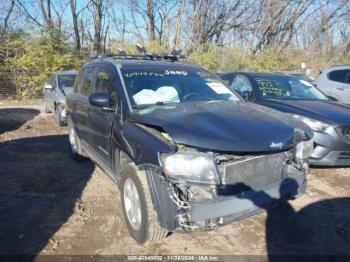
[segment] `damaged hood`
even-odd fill
[[[174,142],[194,147],[216,151],[245,152],[253,153],[256,152],[263,152],[278,151],[290,148],[308,132],[307,127],[294,119],[275,110],[260,106],[244,102],[220,101],[211,101],[209,102],[199,102],[183,103],[173,106],[159,106],[146,109],[140,110],[131,114],[128,120],[134,122],[164,130],[164,132],[168,133]],[[301,125],[297,129],[304,134],[296,136],[296,124]]]

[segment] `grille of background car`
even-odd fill
[[[338,127],[337,130],[339,134],[340,135],[345,139],[348,141],[350,141],[350,127],[346,126],[341,126],[343,127]]]

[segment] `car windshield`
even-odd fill
[[[299,79],[290,77],[278,76],[263,76],[255,76],[254,78],[258,86],[258,91],[260,95],[264,98],[271,99],[294,99],[317,100],[328,100],[327,96],[325,95],[311,84],[304,80]]]
[[[311,79],[311,78],[304,74],[298,73],[291,73],[291,75],[296,77],[296,78],[310,82],[314,81]]]
[[[64,89],[73,87],[74,85],[75,80],[76,76],[75,74],[70,74],[68,75],[59,75],[58,78],[58,85],[60,89]]]
[[[225,100],[237,101],[241,100],[230,89],[212,74],[205,70],[188,68],[168,69],[163,67],[141,68],[136,68],[126,68],[122,69],[122,74],[130,101],[134,109],[154,106],[158,106],[183,103],[187,102],[202,101]]]

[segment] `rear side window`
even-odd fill
[[[95,77],[96,67],[86,67],[83,79],[82,85],[80,90],[81,94],[85,96],[89,96],[91,92],[91,86],[93,82]]]
[[[115,68],[105,65],[103,65],[98,69],[96,77],[96,82],[94,88],[94,93],[96,92],[105,93],[109,93],[111,97],[111,106],[115,106],[117,98],[116,87],[116,83],[115,85],[117,74]]]
[[[346,83],[347,81],[348,76],[350,72],[350,70],[337,70],[330,72],[328,75],[329,80],[335,81],[337,82]]]

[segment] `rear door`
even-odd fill
[[[104,108],[96,107],[90,104],[89,105],[89,113],[88,120],[90,133],[89,134],[89,144],[100,161],[102,161],[104,166],[112,169],[112,159],[113,155],[111,145],[111,132],[114,119],[115,115],[115,111],[117,100],[117,93],[116,82],[117,72],[115,66],[108,64],[102,64],[98,67],[97,71],[95,83],[93,90],[94,93],[108,93],[111,98],[111,103],[109,108]]]
[[[350,103],[350,69],[341,69],[337,70],[334,70],[328,73],[328,79],[333,83],[328,87],[328,91],[330,94],[330,96],[333,96],[339,100],[346,103]]]

